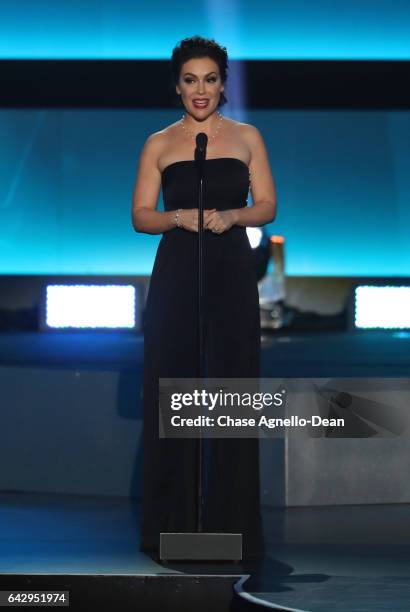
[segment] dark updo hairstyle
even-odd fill
[[[208,57],[215,61],[218,65],[222,82],[224,85],[227,79],[228,63],[228,57],[226,47],[221,46],[213,39],[209,39],[197,35],[184,39],[173,49],[171,61],[172,76],[174,85],[178,85],[182,65],[187,61],[194,58]],[[228,101],[223,91],[220,93],[220,99],[218,104],[218,108],[223,105]],[[182,104],[181,97],[177,95],[180,106]]]

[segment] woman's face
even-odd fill
[[[199,120],[205,119],[217,109],[220,97],[220,93],[225,89],[221,79],[218,64],[212,59],[208,57],[201,58],[193,58],[183,64],[181,68],[179,82],[176,88],[177,93],[181,95],[181,99],[188,113],[192,115]],[[203,103],[199,102],[204,99]]]

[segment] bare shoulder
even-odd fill
[[[256,145],[256,146],[262,142],[263,144],[263,138],[261,133],[259,129],[255,126],[251,124],[247,123],[238,122],[238,129],[240,130],[243,137],[250,144]]]
[[[176,130],[177,130],[179,122],[178,121],[169,125],[158,131],[154,132],[147,137],[143,149],[143,156],[148,157],[152,162],[154,159],[157,164],[164,151],[170,146]]]
[[[267,159],[268,155],[266,145],[262,134],[260,130],[255,126],[251,124],[245,123],[241,123],[239,127],[241,132],[241,136],[246,144],[249,150],[251,155],[251,159],[259,160],[259,164],[262,159]]]
[[[165,130],[160,130],[149,135],[146,139],[144,145],[144,149],[148,152],[153,153],[161,149],[165,142],[167,137]]]
[[[232,127],[240,137],[244,141],[248,147],[250,151],[260,148],[264,148],[264,142],[263,137],[259,129],[255,126],[251,124],[230,119],[229,120]]]
[[[155,166],[159,171],[159,160],[169,141],[169,133],[166,128],[161,130],[151,133],[146,139],[141,152],[141,160],[144,165],[148,165]]]
[[[148,137],[147,141],[150,140],[158,146],[164,145],[173,135],[180,125],[180,121],[178,120],[160,130],[153,133]]]

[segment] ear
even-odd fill
[[[176,87],[176,91],[177,95],[181,95],[181,92],[178,85]]]

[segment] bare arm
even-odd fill
[[[133,193],[132,212],[132,224],[136,232],[155,234],[159,234],[175,227],[174,216],[174,211],[156,211],[161,184],[161,174],[157,165],[157,161],[161,145],[161,133],[155,133],[148,137],[141,152],[136,180]]]
[[[260,131],[255,127],[251,125],[246,125],[244,134],[247,139],[251,152],[251,160],[249,168],[251,173],[251,189],[253,204],[249,206],[238,209],[232,209],[234,213],[234,223],[238,225],[245,226],[256,227],[264,225],[274,220],[276,216],[277,202],[275,185],[272,175],[267,151]]]

